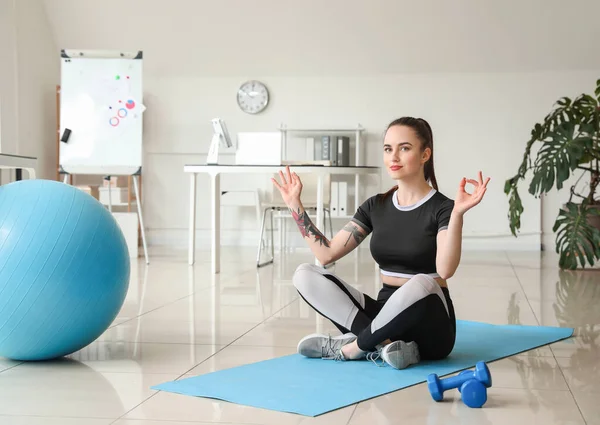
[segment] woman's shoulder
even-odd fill
[[[432,207],[437,211],[441,210],[452,209],[454,205],[454,200],[450,198],[441,192],[437,190],[432,199]]]
[[[387,199],[391,199],[392,195],[392,193],[386,192],[382,193],[376,193],[371,195],[366,199],[363,201],[363,205],[373,206],[379,204],[383,202]]]
[[[450,198],[440,191],[438,189],[434,194],[433,198],[434,198],[438,201],[443,203],[446,202],[451,201],[449,202],[454,202],[453,199]]]

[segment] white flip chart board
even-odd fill
[[[59,164],[63,172],[71,174],[129,175],[138,174],[142,165],[142,119],[145,108],[142,96],[142,51],[130,54],[93,52],[89,53],[67,51],[63,50],[61,56],[60,123],[60,147]]]

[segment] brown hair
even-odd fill
[[[421,142],[421,150],[423,151],[428,147],[431,151],[430,159],[424,164],[424,174],[425,180],[429,182],[435,190],[438,190],[438,185],[435,175],[433,159],[433,137],[432,130],[428,122],[422,118],[406,117],[402,117],[391,122],[387,127],[386,132],[393,126],[406,126],[412,128]],[[383,195],[383,200],[394,193],[393,192],[399,187],[397,185],[393,187]]]

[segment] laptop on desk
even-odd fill
[[[237,142],[235,160],[236,165],[282,165],[282,138],[280,132],[243,132],[237,134]]]

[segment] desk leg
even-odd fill
[[[360,181],[360,175],[356,174],[355,177],[355,198],[354,196],[355,202],[354,209],[352,210],[351,211],[348,207],[346,214],[349,215],[353,215],[355,211],[357,211],[360,205],[360,201],[361,199],[359,195]],[[354,254],[355,264],[358,264],[359,260],[359,249],[357,248],[355,249],[354,250]],[[367,180],[368,176],[364,179]]]
[[[26,168],[27,172],[28,170],[29,179],[36,179],[36,173],[34,168]]]
[[[220,188],[220,174],[217,174],[211,177],[211,187],[212,209],[211,249],[212,253],[212,273],[216,274],[220,272],[220,195],[221,191]]]
[[[193,266],[195,259],[195,245],[196,211],[196,183],[197,173],[190,173],[190,199],[189,222],[189,235],[188,258],[188,263]]]
[[[323,231],[324,220],[323,201],[323,175],[319,172],[317,183],[317,206],[316,219],[317,223],[316,224],[318,230]],[[320,262],[315,258],[315,265],[321,266]]]
[[[149,264],[147,244],[145,232],[145,228],[143,218],[143,213],[141,203],[141,199],[139,187],[139,178],[138,174],[133,176],[134,189],[136,198],[136,202],[138,213],[144,253],[146,264]],[[110,193],[110,184],[109,186],[109,195]],[[110,194],[109,199],[110,201]]]

